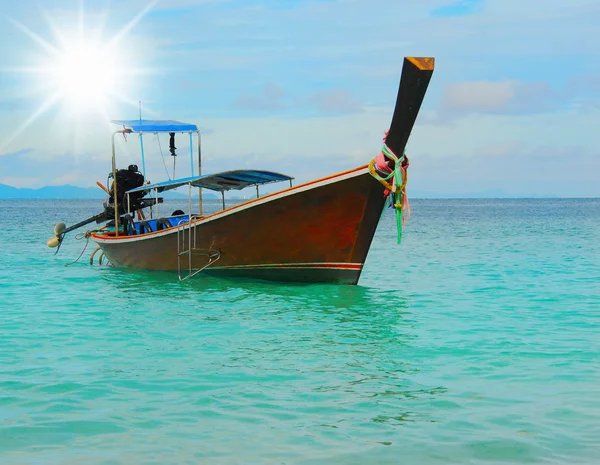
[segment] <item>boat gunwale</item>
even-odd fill
[[[172,233],[183,227],[188,228],[208,222],[233,213],[237,210],[246,208],[254,203],[274,200],[273,197],[279,196],[285,194],[295,193],[311,185],[326,181],[361,171],[368,172],[368,165],[362,165],[353,169],[344,171],[338,173],[284,189],[249,200],[203,217],[193,219],[185,223],[161,230],[143,234],[116,236],[106,236],[92,232],[91,237],[97,242],[129,242],[149,239],[161,235],[167,235]]]

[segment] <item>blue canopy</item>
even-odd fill
[[[232,190],[240,190],[249,186],[266,184],[268,183],[293,180],[293,178],[289,176],[275,172],[259,170],[232,170],[218,173],[192,177],[183,178],[146,185],[127,191],[127,194],[135,192],[148,192],[155,189],[159,192],[170,190],[181,186],[190,184],[194,187],[198,187],[221,192]]]
[[[112,120],[112,123],[124,126],[126,129],[130,129],[134,132],[182,132],[197,131],[198,129],[195,124],[184,123],[172,120],[141,120]]]

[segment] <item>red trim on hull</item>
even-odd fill
[[[185,226],[185,235],[192,233],[192,241],[198,249],[220,251],[220,259],[202,272],[224,276],[236,276],[277,281],[320,282],[355,284],[359,278],[385,202],[382,186],[363,167],[345,173],[269,195],[198,220]],[[153,234],[114,238],[93,237],[114,267],[165,271],[178,269],[178,242],[182,240],[176,227]],[[204,268],[208,261],[207,255],[193,254],[192,269]],[[189,268],[187,254],[181,261],[182,270]]]
[[[345,263],[316,263],[312,264],[302,263],[292,263],[288,264],[271,264],[249,265],[241,265],[225,267],[214,266],[210,269],[270,269],[293,268],[324,269],[338,269],[361,270],[363,266],[362,264]]]

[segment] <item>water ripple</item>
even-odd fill
[[[541,201],[414,201],[414,216],[401,247],[395,246],[394,217],[384,215],[359,287],[289,285],[202,277],[182,284],[170,273],[129,272],[88,267],[87,263],[61,266],[79,253],[81,243],[67,243],[57,258],[44,247],[47,233],[59,219],[71,222],[95,208],[88,202],[37,203],[3,202],[0,217],[4,224],[20,223],[23,234],[0,228],[1,243],[12,245],[1,250],[0,463],[263,463],[276,464],[593,463],[599,455],[600,361],[600,204],[598,200]],[[44,208],[47,214],[39,221],[24,214],[28,207]]]

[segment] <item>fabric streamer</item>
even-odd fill
[[[384,139],[384,144],[381,150],[369,164],[369,168],[370,174],[382,184],[387,189],[383,194],[387,196],[393,193],[394,205],[396,212],[397,233],[398,233],[397,244],[401,243],[403,228],[405,222],[410,216],[410,207],[406,193],[406,186],[408,178],[407,170],[409,165],[408,160],[404,152],[400,158],[387,146],[386,141],[388,132],[387,130]],[[382,176],[378,173],[387,173],[387,176]],[[389,162],[393,162],[393,167],[390,167]]]

